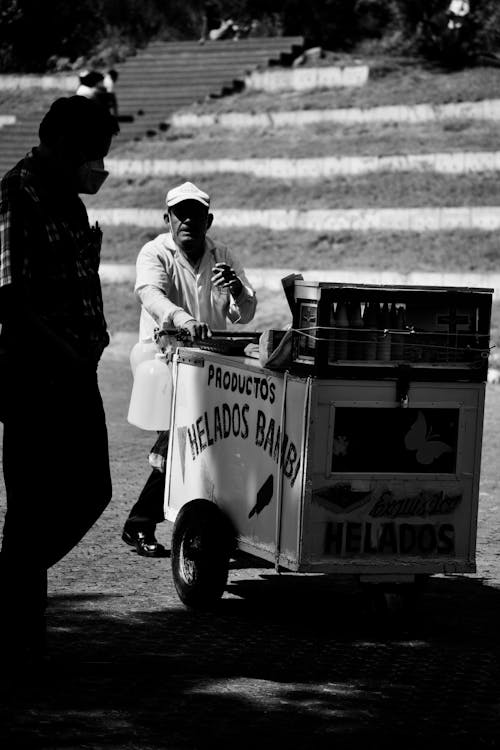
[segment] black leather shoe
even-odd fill
[[[138,529],[130,530],[130,528],[124,527],[122,535],[122,539],[129,545],[133,547],[139,555],[147,557],[168,557],[169,553],[162,544],[158,542],[153,531],[149,530]]]

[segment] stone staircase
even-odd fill
[[[302,37],[271,37],[209,42],[202,45],[197,42],[153,42],[146,48],[117,67],[120,75],[116,89],[121,119],[119,136],[115,138],[113,148],[126,142],[147,137],[166,129],[170,115],[180,108],[210,96],[217,97],[241,89],[246,72],[271,65],[289,65],[292,60],[302,49],[303,41]],[[0,175],[20,159],[38,141],[37,134],[38,126],[44,111],[34,111],[27,117],[0,129]],[[54,98],[67,93],[54,92]]]

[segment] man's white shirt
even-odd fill
[[[190,320],[195,319],[205,323],[214,330],[225,329],[228,321],[246,323],[253,319],[256,306],[256,295],[239,261],[233,257],[225,246],[206,236],[204,252],[196,268],[192,266],[174,242],[170,233],[163,233],[144,245],[137,258],[135,290],[141,301],[140,340],[152,339],[155,327],[182,327]],[[220,262],[226,263],[233,267],[242,284],[242,290],[237,299],[233,299],[228,289],[218,290],[212,286],[211,281],[214,265]]]

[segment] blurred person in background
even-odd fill
[[[107,109],[113,117],[118,118],[118,106],[116,94],[114,88],[119,75],[116,70],[110,69],[104,74],[98,71],[83,71],[79,76],[79,84],[75,94],[90,99]]]
[[[470,11],[470,7],[469,0],[451,0],[447,13],[449,18],[447,26],[449,30],[457,30],[461,28],[464,20],[468,15]]]
[[[85,70],[79,74],[79,84],[76,91],[76,95],[91,99],[101,104],[105,103],[106,89],[104,85],[104,77],[102,73],[93,70],[89,71]]]
[[[202,24],[201,33],[199,41],[202,44],[210,38],[209,35],[212,31],[220,26],[221,18],[221,13],[218,1],[217,0],[205,0],[202,4]]]
[[[118,72],[114,69],[111,69],[106,72],[103,79],[103,83],[107,96],[107,106],[111,114],[116,118],[118,118],[118,103],[115,91],[115,85],[119,76]]]

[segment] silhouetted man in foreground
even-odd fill
[[[4,176],[0,184],[0,296],[1,344],[4,350],[0,404],[4,427],[3,464],[7,498],[7,508],[0,559],[1,626],[5,653],[17,660],[42,653],[44,637],[44,612],[46,603],[47,571],[76,545],[101,514],[111,498],[111,486],[106,425],[96,372],[100,356],[109,342],[98,273],[102,235],[97,225],[91,228],[79,193],[96,194],[107,175],[103,160],[118,129],[115,119],[103,108],[80,95],[55,100],[39,127],[40,144]]]

